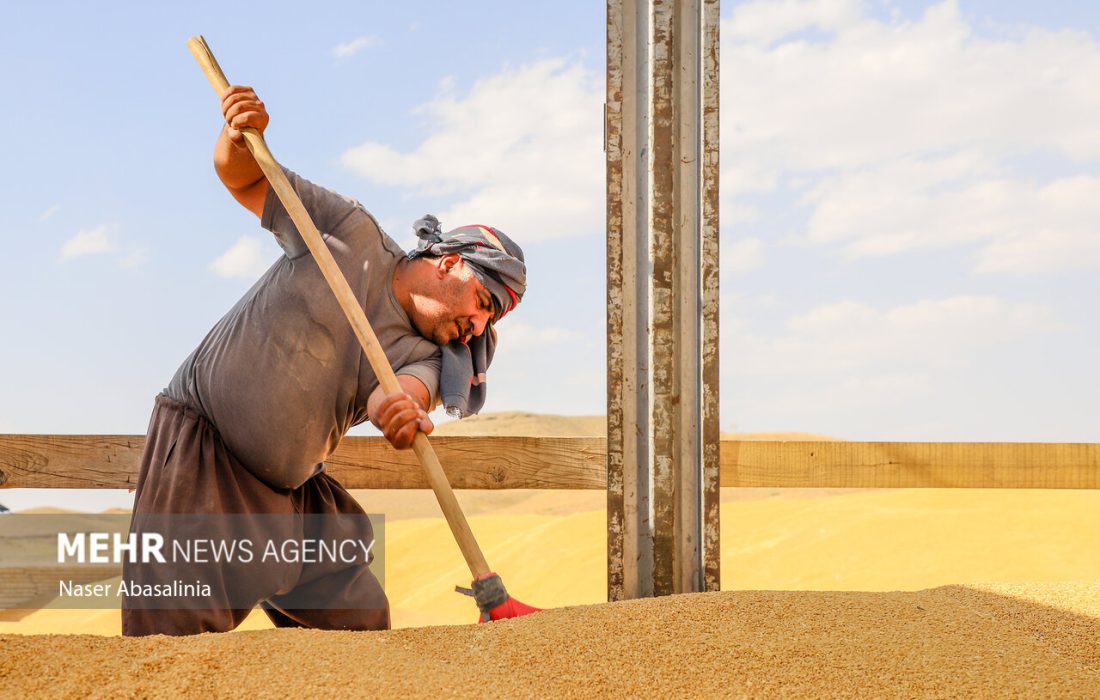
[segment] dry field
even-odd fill
[[[603,491],[462,491],[457,493],[488,559],[520,600],[554,610],[526,619],[475,628],[471,599],[453,593],[454,584],[468,585],[468,571],[429,491],[356,491],[366,510],[386,514],[386,582],[396,628],[436,626],[368,634],[267,630],[267,618],[254,613],[237,634],[177,640],[4,635],[119,634],[118,612],[48,610],[0,615],[0,691],[49,690],[64,696],[101,688],[105,694],[137,695],[281,692],[441,695],[644,693],[819,697],[823,694],[1100,697],[1100,491],[980,490],[806,490],[722,489],[723,593],[595,606],[605,599],[606,521]],[[439,433],[599,435],[603,418],[549,419],[543,415],[490,415],[439,428]],[[766,434],[742,439],[821,439],[800,434]],[[264,668],[293,668],[295,673],[264,674]],[[263,666],[239,661],[263,657]]]
[[[488,625],[443,626],[365,633],[270,630],[181,638],[0,636],[0,690],[5,696],[114,697],[567,697],[1030,697],[1091,698],[1100,691],[1100,586],[1063,584],[1038,586],[952,587],[901,593],[779,592],[722,592],[559,609]]]

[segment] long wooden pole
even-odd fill
[[[242,132],[250,151],[298,229],[352,327],[383,390],[388,394],[401,393],[402,389],[376,336],[363,310],[301,201],[268,148],[261,134],[250,128],[242,128]],[[435,453],[425,434],[417,431],[413,446],[445,517],[475,579],[491,572],[472,532]],[[202,36],[189,38],[188,47],[219,96],[229,87],[229,83]]]

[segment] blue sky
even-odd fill
[[[8,68],[6,109],[0,112],[4,256],[0,256],[0,310],[9,334],[0,351],[0,433],[143,433],[153,397],[210,327],[280,252],[264,231],[223,191],[211,168],[211,151],[219,126],[216,98],[184,46],[189,35],[204,34],[231,81],[255,86],[273,115],[267,138],[278,159],[308,178],[360,199],[398,241],[411,246],[410,222],[427,211],[439,214],[447,227],[475,221],[497,225],[525,245],[531,288],[521,310],[504,321],[486,409],[592,414],[604,409],[604,205],[601,113],[604,85],[603,3],[268,3],[261,12],[224,3],[187,3],[186,8],[137,2],[0,8],[0,55]],[[1074,2],[781,0],[722,3],[722,429],[746,431],[797,430],[865,440],[1098,441],[1096,300],[1100,295],[1100,92],[1100,6]]]

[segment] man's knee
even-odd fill
[[[262,604],[265,612],[276,627],[298,627],[322,630],[371,631],[387,630],[392,627],[388,602],[384,608],[358,609],[282,609],[269,601]]]
[[[181,636],[213,632],[226,632],[235,629],[249,612],[248,610],[212,609],[189,610],[183,609],[137,609],[130,608],[122,610],[122,636],[145,636],[159,634],[174,636]]]

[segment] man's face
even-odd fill
[[[430,288],[416,300],[416,318],[412,319],[419,333],[440,345],[456,340],[480,335],[492,317],[494,309],[491,294],[465,264],[460,256],[453,254],[438,259]]]

